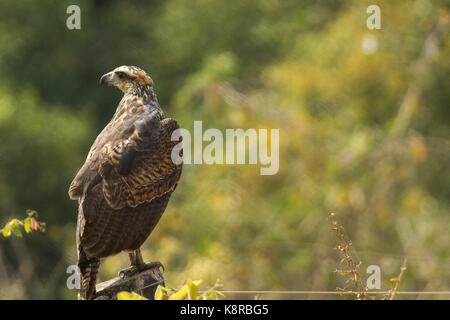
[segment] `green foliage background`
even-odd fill
[[[219,277],[226,290],[334,290],[343,280],[333,274],[338,258],[326,218],[331,211],[338,212],[364,268],[374,263],[382,268],[382,289],[389,289],[389,278],[397,274],[404,256],[408,256],[408,269],[400,286],[401,290],[428,291],[449,290],[450,277],[449,196],[450,177],[449,82],[450,40],[448,34],[450,17],[448,0],[367,1],[243,0],[215,1],[76,1],[81,8],[82,30],[66,29],[66,9],[73,1],[2,0],[0,10],[0,225],[32,207],[47,224],[47,233],[35,233],[23,239],[0,240],[0,298],[76,298],[76,292],[66,288],[66,266],[76,263],[75,234],[77,204],[68,198],[67,189],[96,136],[112,116],[122,93],[115,89],[98,87],[99,76],[122,64],[142,66],[153,78],[161,105],[168,116],[175,117],[183,128],[192,129],[194,120],[203,120],[203,128],[280,128],[280,172],[274,176],[259,176],[259,166],[186,165],[179,185],[162,220],[144,247],[144,259],[164,262],[168,284],[175,286],[190,277],[212,285]],[[99,278],[106,280],[128,264],[126,254],[104,260]],[[375,3],[381,7],[382,30],[366,29],[366,7]],[[265,295],[264,298],[331,298],[335,296],[294,295]],[[254,298],[250,296],[228,294],[227,298]],[[363,49],[363,43],[372,44],[372,50]]]

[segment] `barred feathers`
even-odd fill
[[[171,158],[172,149],[181,141],[171,141],[172,133],[180,127],[174,119],[166,118],[158,103],[150,77],[140,68],[123,66],[118,68],[121,73],[128,76],[115,82],[120,89],[128,88],[118,106],[112,119],[94,141],[84,164],[72,182],[69,191],[70,198],[79,201],[77,232],[78,263],[81,275],[80,299],[91,299],[95,298],[95,285],[100,259],[124,251],[130,251],[138,249],[152,232],[165,210],[172,192],[174,191],[181,176],[182,164],[175,164]]]

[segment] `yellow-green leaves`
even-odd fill
[[[196,300],[198,299],[197,290],[198,286],[201,284],[202,280],[196,281],[187,280],[187,284],[185,285],[187,288],[187,292],[188,300]]]
[[[136,293],[132,292],[132,293],[124,291],[117,293],[117,299],[120,300],[149,300]]]
[[[45,231],[46,225],[44,222],[40,222],[36,220],[37,216],[37,212],[33,210],[27,210],[27,218],[23,219],[24,220],[19,220],[15,218],[6,224],[4,228],[0,229],[0,233],[6,238],[13,234],[18,237],[23,237],[22,227],[26,233],[30,233],[33,229],[35,231],[39,230],[43,232]]]
[[[220,292],[215,289],[221,284],[216,283],[213,287],[199,295],[198,292],[198,288],[202,281],[203,280],[199,280],[193,281],[188,279],[185,284],[177,291],[172,290],[158,285],[155,295],[155,300],[218,300],[220,296],[223,297],[225,296]]]
[[[202,281],[203,280],[199,280],[193,281],[188,279],[185,284],[178,290],[174,290],[169,288],[164,287],[160,285],[157,288],[155,294],[155,300],[218,300],[220,297],[225,297],[221,292],[216,290],[217,287],[221,286],[218,282],[211,288],[200,295],[198,293],[198,288]],[[133,292],[131,293],[123,291],[117,294],[118,300],[149,300]]]
[[[223,293],[213,288],[211,288],[211,289],[205,292],[202,296],[202,300],[218,300],[222,297],[223,299],[225,296]]]
[[[159,285],[155,293],[155,300],[168,300],[170,292],[171,293],[173,293],[173,291],[164,287],[163,287]]]
[[[6,226],[2,229],[2,233],[4,237],[8,237],[12,234],[13,234],[19,237],[22,237],[22,233],[20,229],[20,227],[22,224],[19,220],[15,219],[13,219],[5,225]]]
[[[197,289],[199,285],[200,285],[202,281],[200,280],[195,281],[187,280],[186,284],[182,286],[183,287],[169,297],[168,300],[180,300],[185,299],[186,295],[188,300],[197,300]]]

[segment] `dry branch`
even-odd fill
[[[113,279],[97,284],[96,288],[97,292],[97,300],[113,300],[117,299],[117,293],[122,291],[133,292],[152,300],[154,299],[155,292],[159,284],[164,285],[164,279],[162,273],[158,267],[140,272],[133,276],[124,278],[117,277]]]

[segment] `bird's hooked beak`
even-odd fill
[[[110,72],[103,75],[102,76],[99,81],[99,84],[102,85],[104,84],[111,85],[116,81],[115,76],[113,72]]]

